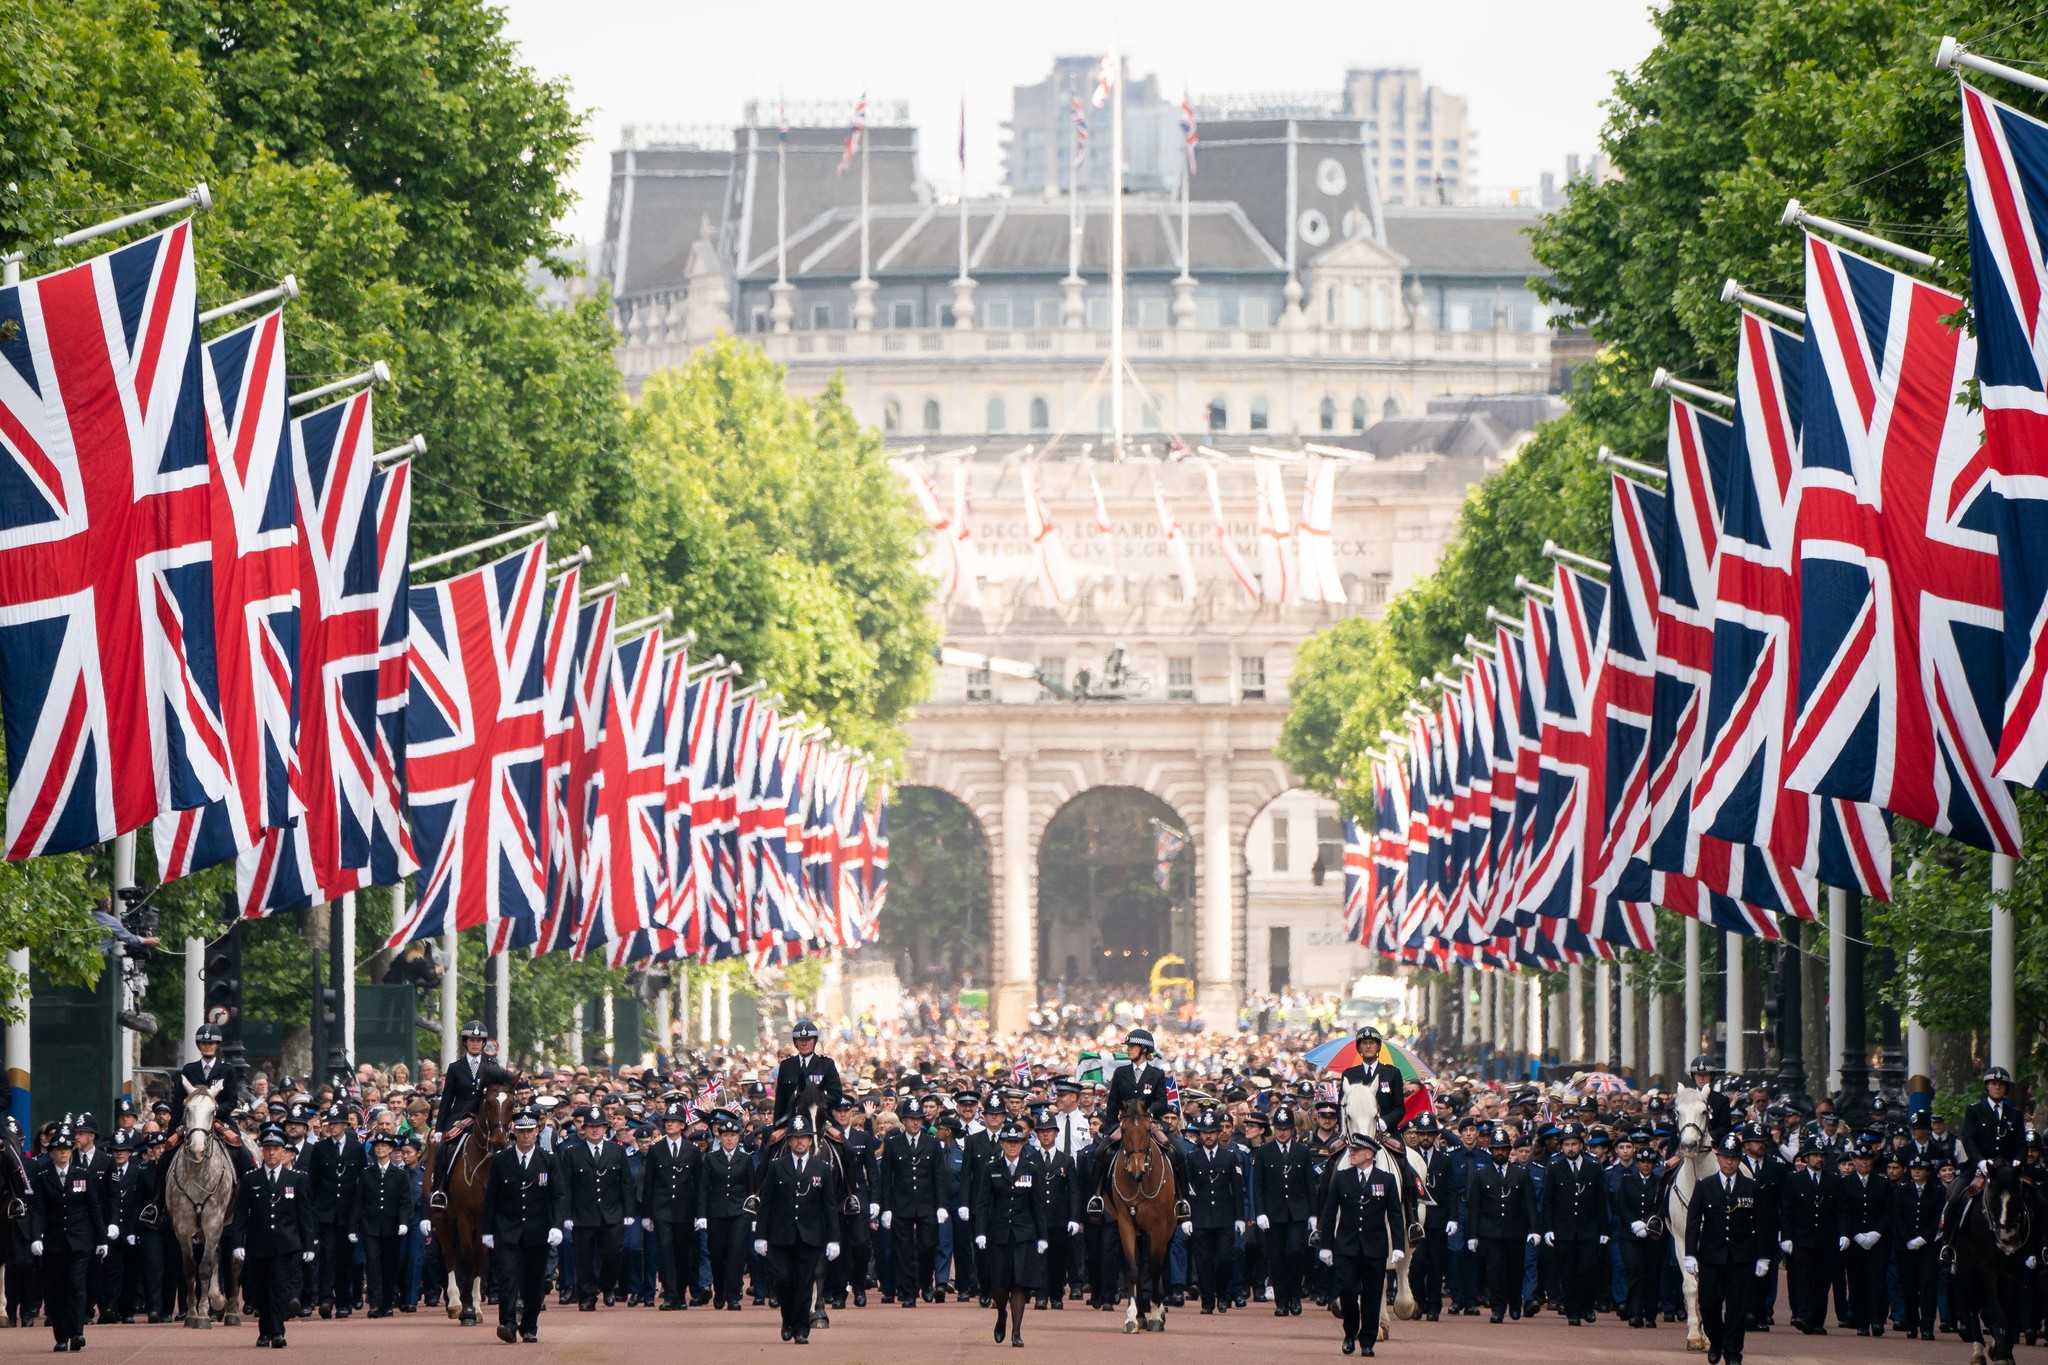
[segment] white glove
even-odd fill
[[[309,1250],[302,1253],[302,1262],[307,1263],[311,1263],[315,1258],[316,1252]]]
[[[870,1203],[868,1206],[868,1217],[871,1219],[878,1217],[880,1212],[880,1207],[878,1203]]]
[[[1920,1236],[1916,1236],[1908,1240],[1906,1244],[1907,1250],[1916,1251],[1923,1248],[1926,1244],[1926,1239]]]
[[[1781,1239],[1779,1245],[1781,1252],[1788,1256],[1794,1254],[1794,1247],[1792,1242],[1788,1239]]]
[[[234,1261],[238,1263],[242,1262],[246,1257],[246,1249],[238,1247],[234,1249],[233,1256]],[[40,1243],[37,1243],[33,1249],[37,1255],[40,1255]]]
[[[977,1235],[974,1240],[976,1248],[980,1250],[985,1250],[987,1245],[987,1239],[985,1235]]]
[[[1478,1239],[1474,1238],[1468,1238],[1466,1244],[1468,1253],[1477,1251],[1478,1245]]]
[[[882,1229],[887,1230],[891,1228],[893,1223],[893,1212],[882,1212],[880,1221]]]
[[[419,1230],[423,1237],[431,1237],[431,1224],[429,1220],[421,1219],[418,1225]]]
[[[1689,1255],[1681,1258],[1681,1268],[1687,1274],[1698,1276],[1699,1263],[1695,1257]]]
[[[1036,1242],[1036,1247],[1038,1254],[1043,1255],[1047,1250],[1049,1243],[1045,1239],[1041,1239]]]
[[[654,1225],[651,1217],[644,1217],[640,1220],[643,1231],[652,1231]]]
[[[125,1239],[126,1244],[130,1246],[136,1246],[138,1242],[137,1234],[128,1234]]]
[[[1080,1224],[1075,1221],[1069,1221],[1066,1225],[1067,1232],[1069,1236],[1075,1236],[1079,1234],[1080,1230]]]
[[[1233,1226],[1235,1235],[1242,1236],[1245,1230],[1245,1224],[1243,1220],[1236,1220]]]
[[[43,1254],[43,1242],[39,1239],[31,1242],[31,1254],[35,1257],[41,1257]],[[241,1252],[237,1249],[238,1259]]]
[[[2030,1255],[2026,1260],[2024,1267],[2030,1271],[2037,1269],[2037,1265],[2038,1257]]]
[[[944,1225],[948,1220],[949,1216],[948,1211],[942,1207],[937,1209],[935,1214],[936,1222],[940,1225]],[[962,1221],[967,1221],[964,1217]]]
[[[1599,1244],[1604,1246],[1609,1244],[1610,1239],[1607,1234],[1603,1234],[1598,1237]]]
[[[401,1222],[397,1226],[397,1235],[402,1237],[407,1235],[409,1226]]]
[[[1181,1235],[1191,1237],[1193,1230],[1191,1221],[1184,1221],[1179,1224],[1179,1231]]]
[[[1838,1251],[1845,1250],[1849,1242],[1849,1238],[1845,1236],[1838,1238]]]
[[[1447,1237],[1454,1238],[1458,1235],[1460,1224],[1456,1221],[1451,1221],[1447,1223],[1446,1231]]]
[[[1548,1231],[1543,1234],[1543,1241],[1546,1246],[1554,1247],[1555,1243],[1555,1235],[1554,1231]]]
[[[359,1234],[352,1232],[347,1235],[347,1239],[350,1244],[357,1244]]]
[[[1531,1233],[1526,1236],[1526,1243],[1532,1246],[1539,1245],[1542,1240],[1539,1234]]]
[[[95,1246],[94,1253],[97,1258],[103,1258],[107,1255],[108,1249],[106,1243],[100,1243]]]
[[[693,1230],[708,1230],[708,1219],[701,1217],[693,1220]]]
[[[1334,1266],[1334,1254],[1332,1250],[1328,1248],[1323,1248],[1318,1251],[1318,1259],[1320,1263],[1326,1266]]]
[[[547,1244],[551,1247],[559,1247],[563,1240],[563,1229],[550,1227],[547,1233]]]
[[[481,1239],[484,1247],[488,1250],[495,1250],[495,1238],[494,1234],[484,1234]]]
[[[118,1225],[109,1223],[106,1228],[106,1239],[110,1241],[118,1240],[120,1236]]]
[[[753,1245],[754,1253],[758,1256],[766,1257],[768,1250],[768,1242],[764,1239],[756,1239]]]
[[[1645,1239],[1649,1236],[1646,1222],[1642,1220],[1631,1221],[1630,1228],[1632,1235],[1640,1239]]]
[[[1270,1230],[1270,1222],[1268,1216],[1264,1214],[1259,1214],[1256,1219],[1256,1225],[1261,1231]]]
[[[573,1219],[565,1219],[562,1225],[565,1230],[573,1230],[575,1225]]]
[[[1309,1232],[1313,1233],[1316,1227],[1316,1223],[1314,1218],[1304,1219],[1304,1226]]]
[[[1387,1264],[1390,1267],[1400,1266],[1406,1258],[1406,1252],[1398,1249],[1390,1250]]]
[[[1876,1244],[1879,1235],[1874,1231],[1867,1231],[1855,1235],[1852,1240],[1862,1249],[1869,1250]]]
[[[1758,1277],[1765,1277],[1768,1273],[1770,1268],[1770,1264],[1767,1258],[1756,1260],[1754,1273]]]
[[[826,1261],[835,1261],[840,1255],[841,1248],[838,1242],[834,1241],[826,1244],[825,1255]]]

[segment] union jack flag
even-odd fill
[[[1995,521],[2005,617],[2004,654],[2007,683],[1997,775],[2039,789],[2048,789],[2048,605],[2048,367],[2048,318],[2042,309],[2048,274],[2043,252],[2048,220],[2048,126],[1964,84],[1962,97],[1976,358],[1987,450],[2002,497],[2002,515]]]
[[[1374,869],[1370,849],[1356,823],[1346,816],[1344,823],[1343,899],[1345,931],[1347,941],[1367,943],[1368,909],[1373,888]]]
[[[260,830],[288,825],[298,801],[291,784],[292,730],[298,645],[298,554],[281,312],[273,312],[204,346],[204,383],[215,598],[213,616],[222,725],[227,744],[229,792],[223,799],[194,810],[158,814],[153,830],[160,878],[167,882],[227,861],[254,844]]]
[[[1541,702],[1541,743],[1529,878],[1523,897],[1524,910],[1542,919],[1577,918],[1584,870],[1583,814],[1588,773],[1600,754],[1591,729],[1593,696],[1599,662],[1606,645],[1607,585],[1561,564],[1555,567],[1551,607],[1556,630]]]
[[[410,588],[412,460],[408,459],[377,470],[372,477],[371,498],[377,520],[379,653],[377,711],[378,736],[373,804],[375,818],[367,880],[370,885],[393,885],[419,869],[406,812],[406,728],[411,682],[410,633]],[[531,941],[531,923],[522,944]]]
[[[584,865],[588,847],[592,800],[612,668],[617,598],[609,592],[581,601],[580,577],[558,579],[548,630],[550,652],[544,664],[547,680],[547,737],[544,742],[549,810],[546,862],[549,879],[547,910],[533,952],[576,951],[578,935],[585,922]]]
[[[1720,553],[1716,562],[1711,672],[1699,770],[1693,788],[1693,823],[1706,836],[1737,844],[1754,844],[1831,884],[1889,900],[1891,856],[1888,818],[1874,806],[1794,791],[1783,783],[1784,742],[1796,706],[1794,626],[1800,609],[1793,529],[1797,512],[1802,338],[1746,311],[1741,322],[1733,448],[1722,485]]]
[[[1190,98],[1185,95],[1180,105],[1180,125],[1185,151],[1187,169],[1190,176],[1195,173],[1197,164],[1198,126]]]
[[[1405,910],[1407,798],[1405,788],[1407,766],[1398,757],[1374,764],[1374,830],[1371,898],[1360,940],[1368,948],[1385,956],[1396,950],[1394,932],[1399,918]]]
[[[722,870],[722,819],[732,709],[730,676],[722,674],[691,683],[687,703],[692,761],[690,875],[696,885],[704,926],[699,956],[708,961],[736,954],[741,930],[736,919],[729,881]]]
[[[883,800],[878,802],[874,828],[869,840],[864,873],[865,892],[864,905],[868,937],[873,936],[886,902],[889,859],[888,804]]]
[[[1102,108],[1111,98],[1119,74],[1111,57],[1105,56],[1097,68],[1092,104],[1096,108]]]
[[[864,92],[854,107],[850,126],[836,174],[843,176],[860,150],[867,124],[868,106]]]
[[[66,270],[0,290],[0,708],[4,710],[8,757],[7,858],[75,851],[148,823],[162,811],[193,809],[228,794],[230,754],[221,722],[216,672],[207,434],[189,221]]]
[[[701,900],[697,893],[698,883],[691,871],[691,791],[693,771],[690,743],[693,734],[690,712],[689,658],[686,650],[677,650],[664,661],[663,689],[664,735],[664,856],[667,870],[664,921],[677,936],[677,946],[682,955],[693,957],[702,949]]]
[[[410,690],[405,755],[409,814],[423,859],[416,900],[392,931],[387,947],[481,925],[490,953],[534,942],[546,905],[543,798],[546,727],[543,633],[546,587],[546,552],[544,540],[451,580],[410,590]]]
[[[1072,163],[1077,168],[1085,162],[1087,154],[1088,126],[1083,101],[1076,95],[1071,100],[1071,118],[1073,130],[1073,140]]]
[[[2017,854],[2020,838],[2013,796],[1998,774],[1998,740],[2006,699],[1998,538],[2000,507],[1981,417],[1954,401],[1975,368],[1975,342],[1946,319],[1962,310],[1964,300],[1809,235],[1806,254],[1809,330],[1803,398],[1802,481],[1796,528],[1801,580],[1799,718],[1787,744],[1788,783],[1799,790],[1869,802],[1978,847]]]
[[[238,857],[238,882],[245,915],[256,917],[301,908],[367,885],[373,835],[377,828],[381,627],[383,607],[378,508],[373,483],[372,400],[367,389],[291,422],[299,540],[300,640],[295,758],[306,809],[291,828],[268,830],[257,846]]]
[[[641,931],[656,929],[666,871],[662,857],[663,806],[666,799],[660,677],[660,632],[658,628],[618,644],[612,658],[608,701],[600,744],[583,874],[585,905],[575,951],[579,956],[600,945],[612,944],[613,965],[624,965],[616,955]],[[666,945],[654,944],[641,958]]]

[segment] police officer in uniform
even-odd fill
[[[1235,1238],[1244,1232],[1243,1211],[1245,1194],[1237,1152],[1223,1143],[1222,1124],[1216,1111],[1212,1108],[1201,1111],[1193,1124],[1199,1147],[1188,1159],[1189,1179],[1188,1196],[1192,1209],[1193,1230],[1188,1251],[1200,1297],[1202,1313],[1228,1312],[1230,1305],[1230,1279]]]
[[[494,1084],[513,1084],[514,1076],[488,1055],[489,1033],[480,1020],[471,1019],[459,1031],[463,1052],[443,1073],[441,1095],[435,1118],[435,1133],[438,1138],[429,1207],[438,1210],[446,1207],[444,1185],[454,1148],[451,1138],[467,1128],[485,1090]]]
[[[560,1246],[567,1217],[567,1186],[555,1155],[538,1147],[539,1115],[533,1108],[525,1108],[512,1121],[513,1145],[495,1153],[489,1166],[482,1217],[484,1245],[491,1253],[498,1296],[499,1321],[497,1335],[502,1342],[512,1343],[515,1331],[525,1343],[537,1342],[537,1319],[545,1304],[546,1275],[550,1251]]]
[[[1342,1072],[1342,1092],[1347,1096],[1352,1087],[1362,1087],[1373,1094],[1384,1134],[1398,1134],[1405,1118],[1406,1097],[1404,1079],[1392,1064],[1381,1059],[1382,1037],[1376,1028],[1366,1024],[1356,1031],[1354,1042],[1360,1062]],[[1400,1151],[1401,1144],[1397,1140],[1389,1145]]]
[[[1292,1108],[1283,1104],[1272,1114],[1273,1140],[1253,1152],[1253,1215],[1267,1248],[1268,1266],[1273,1286],[1276,1316],[1300,1315],[1308,1231],[1314,1222],[1316,1189],[1312,1168],[1315,1154],[1295,1139],[1295,1118]]]
[[[1850,1312],[1859,1336],[1883,1336],[1887,1296],[1887,1272],[1891,1250],[1890,1239],[1895,1229],[1897,1187],[1873,1169],[1876,1154],[1870,1145],[1860,1144],[1851,1150],[1852,1173],[1840,1180],[1841,1223],[1849,1242],[1843,1253]]]
[[[697,1230],[708,1230],[708,1219],[702,1212],[700,1153],[683,1135],[688,1122],[688,1107],[679,1099],[670,1102],[662,1115],[663,1136],[648,1143],[643,1149],[638,1199],[643,1231],[655,1238],[663,1296],[661,1311],[686,1310],[697,1269]]]
[[[308,1176],[292,1166],[282,1126],[265,1126],[259,1138],[264,1164],[242,1176],[234,1221],[237,1245],[233,1256],[243,1264],[244,1293],[255,1302],[259,1328],[258,1347],[284,1348],[287,1319],[294,1315],[293,1287],[298,1281],[298,1268],[315,1259],[313,1207]]]
[[[346,1109],[338,1100],[322,1115],[328,1132],[308,1145],[303,1160],[309,1178],[317,1252],[315,1287],[320,1318],[350,1317],[352,1255],[349,1248],[359,1241],[355,1225],[355,1207],[364,1156],[360,1140],[350,1126]]]
[[[580,1311],[595,1311],[600,1290],[607,1307],[615,1302],[620,1273],[625,1221],[631,1211],[627,1163],[623,1148],[608,1136],[608,1126],[601,1107],[587,1104],[579,1115],[581,1136],[558,1144],[557,1151],[569,1205],[569,1226],[574,1232],[573,1244],[575,1279]]]
[[[1826,1137],[1817,1131],[1802,1137],[1797,1151],[1799,1168],[1787,1174],[1779,1196],[1778,1247],[1786,1261],[1791,1325],[1805,1335],[1824,1335],[1828,1292],[1835,1279],[1836,1260],[1848,1244],[1842,1221],[1839,1178],[1830,1168],[1830,1154]]]
[[[843,1094],[839,1071],[831,1058],[818,1054],[819,1029],[811,1020],[804,1019],[797,1022],[790,1035],[795,1055],[783,1058],[777,1070],[774,1085],[774,1125],[779,1129],[786,1121],[808,1082],[817,1080],[829,1105]]]
[[[108,1219],[97,1180],[77,1157],[75,1134],[70,1124],[62,1124],[49,1139],[48,1152],[31,1171],[29,1214],[30,1254],[40,1262],[46,1315],[54,1337],[56,1351],[79,1351],[85,1347],[84,1327],[88,1305],[88,1274],[95,1259],[108,1255],[108,1244],[118,1231]]]
[[[1771,1147],[1768,1131],[1761,1122],[1751,1120],[1738,1129],[1743,1145],[1742,1170],[1757,1183],[1759,1191],[1758,1229],[1765,1256],[1770,1262],[1770,1270],[1752,1298],[1747,1326],[1751,1329],[1767,1331],[1774,1323],[1779,1255],[1778,1246],[1784,1184],[1790,1172],[1786,1163]]]
[[[847,1195],[852,1209],[843,1220],[844,1255],[824,1268],[826,1294],[833,1308],[844,1308],[850,1288],[855,1307],[866,1306],[867,1270],[872,1243],[870,1221],[879,1217],[880,1208],[874,1197],[876,1146],[872,1132],[854,1122],[857,1108],[852,1097],[843,1094],[834,1102],[833,1123],[844,1135],[841,1146]]]
[[[1008,1331],[1013,1347],[1022,1347],[1021,1328],[1027,1299],[1045,1286],[1043,1257],[1049,1245],[1045,1205],[1043,1201],[1044,1166],[1037,1156],[1026,1151],[1026,1131],[1014,1117],[1007,1118],[998,1134],[999,1151],[975,1185],[976,1199],[971,1219],[976,1249],[984,1253],[987,1278],[982,1285],[998,1309],[993,1339],[1000,1345]]]
[[[923,1130],[922,1109],[907,1097],[899,1106],[900,1130],[889,1135],[884,1146],[876,1185],[883,1229],[893,1233],[893,1253],[897,1272],[899,1300],[905,1308],[916,1306],[920,1296],[931,1299],[938,1226],[948,1221],[947,1198],[949,1191],[938,1140]]]
[[[1126,1060],[1112,1075],[1105,1104],[1106,1118],[1100,1145],[1112,1149],[1120,1142],[1122,1117],[1129,1102],[1141,1102],[1154,1120],[1161,1118],[1169,1102],[1168,1075],[1155,1061],[1157,1044],[1148,1029],[1134,1028],[1126,1035]],[[1096,1182],[1086,1210],[1091,1214],[1104,1213],[1103,1195],[1113,1163],[1108,1160],[1098,1160]],[[1176,1192],[1183,1196],[1188,1185],[1183,1152],[1168,1139],[1160,1142],[1174,1170]],[[1175,1221],[1186,1221],[1190,1215],[1187,1199],[1176,1198]],[[1165,1138],[1164,1131],[1155,1127],[1155,1140]]]
[[[1904,1329],[1909,1338],[1916,1329],[1923,1341],[1934,1341],[1937,1310],[1938,1261],[1935,1244],[1939,1236],[1939,1222],[1944,1200],[1941,1187],[1931,1174],[1939,1160],[1930,1153],[1909,1158],[1907,1181],[1901,1185],[1895,1202],[1897,1222],[1893,1236],[1899,1282],[1905,1310]]]
[[[1486,1295],[1492,1307],[1491,1323],[1500,1324],[1508,1314],[1521,1318],[1524,1244],[1541,1240],[1535,1229],[1538,1216],[1537,1192],[1528,1165],[1510,1160],[1510,1137],[1506,1127],[1497,1124],[1489,1135],[1487,1153],[1475,1161],[1468,1183],[1465,1216],[1460,1222],[1468,1234],[1468,1250],[1482,1254]]]
[[[1372,1165],[1379,1143],[1366,1133],[1356,1133],[1347,1142],[1349,1160],[1333,1177],[1318,1219],[1319,1261],[1334,1270],[1344,1332],[1343,1350],[1348,1356],[1356,1349],[1369,1358],[1374,1355],[1387,1270],[1402,1263],[1403,1201],[1394,1177]]]
[[[786,1149],[770,1161],[761,1184],[754,1250],[769,1259],[774,1272],[777,1298],[782,1316],[782,1341],[808,1344],[812,1318],[812,1301],[822,1265],[841,1256],[838,1180],[828,1161],[811,1151],[815,1135],[806,1114],[792,1113],[785,1125]]]
[[[713,1141],[702,1160],[702,1211],[708,1222],[708,1247],[713,1276],[713,1307],[739,1311],[746,1260],[748,1221],[744,1207],[753,1181],[754,1155],[741,1144],[742,1124],[738,1116],[724,1109],[713,1113]]]
[[[358,1175],[354,1211],[354,1234],[364,1248],[368,1312],[371,1319],[389,1317],[402,1293],[406,1241],[415,1218],[412,1172],[396,1155],[400,1140],[394,1132],[378,1131],[370,1139],[371,1158]]]
[[[1710,1135],[1717,1143],[1733,1126],[1732,1101],[1728,1095],[1715,1088],[1714,1081],[1720,1071],[1709,1056],[1702,1054],[1693,1058],[1688,1069],[1693,1087],[1705,1093],[1708,1107]]]
[[[199,1056],[181,1066],[179,1075],[185,1091],[205,1089],[216,1083],[223,1083],[217,1096],[221,1112],[226,1112],[239,1103],[242,1090],[241,1076],[219,1053],[224,1039],[223,1030],[208,1022],[195,1030],[194,1040]]]
[[[1708,1365],[1741,1365],[1745,1340],[1745,1319],[1753,1284],[1769,1271],[1770,1263],[1759,1227],[1759,1189],[1741,1169],[1741,1143],[1738,1134],[1728,1133],[1715,1145],[1719,1172],[1696,1184],[1689,1209],[1682,1268],[1696,1277],[1702,1329],[1708,1341]]]
[[[1632,1135],[1636,1144],[1632,1169],[1621,1172],[1614,1196],[1618,1223],[1621,1229],[1621,1254],[1627,1295],[1623,1310],[1632,1329],[1655,1328],[1657,1321],[1657,1293],[1668,1240],[1665,1234],[1661,1176],[1658,1168],[1659,1154],[1646,1130]]]
[[[1416,1212],[1424,1230],[1423,1244],[1415,1249],[1415,1261],[1410,1270],[1410,1280],[1418,1311],[1425,1321],[1439,1320],[1452,1263],[1449,1238],[1455,1234],[1459,1195],[1456,1170],[1451,1155],[1439,1146],[1440,1124],[1433,1113],[1423,1112],[1405,1127],[1411,1148],[1419,1154],[1427,1174],[1423,1184],[1430,1198]]]
[[[1063,1309],[1069,1266],[1079,1244],[1081,1207],[1073,1160],[1058,1149],[1060,1124],[1052,1109],[1040,1107],[1033,1119],[1033,1133],[1037,1140],[1032,1152],[1043,1165],[1041,1202],[1045,1208],[1044,1222],[1048,1244],[1044,1269],[1044,1281],[1036,1298],[1036,1308]]]
[[[1593,1305],[1605,1259],[1604,1248],[1609,1242],[1606,1180],[1601,1167],[1584,1153],[1584,1131],[1575,1121],[1562,1126],[1560,1152],[1549,1160],[1544,1174],[1543,1241],[1557,1255],[1562,1304],[1570,1327],[1594,1320]]]

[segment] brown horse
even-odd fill
[[[1120,1118],[1119,1147],[1110,1171],[1108,1193],[1116,1217],[1130,1295],[1124,1331],[1128,1334],[1139,1330],[1164,1332],[1166,1324],[1165,1289],[1166,1260],[1175,1229],[1174,1208],[1178,1197],[1171,1160],[1154,1140],[1149,1112],[1141,1101],[1128,1101]],[[1153,1304],[1159,1305],[1156,1323],[1152,1316]]]
[[[454,1140],[457,1145],[448,1169],[446,1207],[432,1211],[433,1233],[453,1282],[445,1300],[448,1317],[459,1317],[464,1326],[481,1322],[477,1301],[480,1282],[487,1265],[482,1214],[491,1156],[509,1141],[514,1106],[510,1084],[498,1083],[488,1086],[480,1097],[471,1126]],[[438,1154],[429,1152],[425,1159],[431,1163]]]

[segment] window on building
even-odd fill
[[[1049,429],[1049,405],[1045,397],[1035,397],[1030,400],[1028,412],[1030,430],[1034,432],[1042,432]]]
[[[811,313],[811,325],[814,330],[829,330],[833,325],[833,316],[831,304],[826,303],[813,303]]]
[[[1159,409],[1155,402],[1148,400],[1141,404],[1140,417],[1141,430],[1148,432],[1156,432],[1163,429]]]
[[[1192,657],[1170,657],[1167,661],[1167,699],[1171,701],[1189,701],[1193,699],[1194,691]]]
[[[1087,298],[1085,311],[1087,326],[1098,328],[1108,328],[1111,324],[1109,299],[1104,295]]]
[[[966,699],[970,702],[990,702],[993,696],[992,677],[989,668],[969,669],[966,676]]]
[[[1450,304],[1447,310],[1447,330],[1454,332],[1468,332],[1473,329],[1474,313],[1472,304],[1465,302],[1455,302]]]
[[[752,313],[752,331],[756,333],[764,333],[770,331],[771,325],[768,309],[755,308]]]
[[[1337,411],[1335,400],[1327,396],[1321,400],[1319,407],[1319,429],[1323,432],[1334,432],[1336,428]]]
[[[1391,324],[1391,292],[1388,285],[1382,284],[1373,289],[1372,324],[1375,329],[1387,329]]]
[[[1342,817],[1331,813],[1319,813],[1317,817],[1317,853],[1316,868],[1319,885],[1322,877],[1342,870],[1344,857],[1344,838]]]
[[[1209,400],[1206,413],[1208,430],[1212,432],[1221,432],[1227,430],[1228,420],[1228,408],[1226,399],[1219,396]]]
[[[1263,396],[1256,396],[1251,400],[1249,424],[1251,430],[1256,432],[1269,430],[1270,425],[1269,401]]]
[[[994,329],[1008,329],[1011,325],[1011,302],[1006,299],[989,299],[985,306],[984,326]]]
[[[1271,870],[1274,875],[1284,875],[1290,871],[1289,844],[1291,831],[1289,818],[1286,813],[1276,811],[1269,817]]]
[[[999,396],[988,398],[986,409],[986,430],[992,434],[1001,434],[1007,430],[1007,416],[1005,400]]]
[[[916,327],[916,302],[911,300],[895,300],[890,304],[890,327],[900,329],[909,329]]]
[[[956,316],[953,306],[949,301],[939,304],[937,326],[944,329],[950,329],[956,326]]]
[[[1271,300],[1263,296],[1247,297],[1240,301],[1241,324],[1244,328],[1256,330],[1268,328],[1271,324],[1272,313]]]
[[[937,399],[926,399],[923,405],[922,413],[924,433],[937,434],[943,431],[941,406]]]
[[[1365,324],[1364,287],[1362,283],[1354,282],[1348,286],[1346,302],[1346,327],[1353,330],[1361,329]]]
[[[1164,328],[1168,322],[1168,300],[1161,296],[1147,296],[1137,299],[1138,325],[1147,328]]]
[[[1447,138],[1441,141],[1441,148],[1446,151],[1454,151],[1459,149],[1460,144],[1458,139],[1451,138]]]
[[[1444,157],[1441,162],[1443,170],[1450,171],[1456,171],[1461,168],[1458,157]]]
[[[1245,700],[1264,700],[1266,695],[1265,661],[1263,656],[1247,656],[1240,659],[1240,699]]]
[[[1054,685],[1064,687],[1066,678],[1066,664],[1063,656],[1046,656],[1038,660],[1038,671],[1041,679]],[[1050,687],[1042,685],[1040,695],[1042,700],[1056,698],[1058,694]]]
[[[1392,419],[1398,416],[1400,411],[1398,401],[1391,395],[1384,400],[1382,407],[1382,416],[1386,419]]]
[[[1040,328],[1058,328],[1061,324],[1061,303],[1059,299],[1042,298],[1036,301],[1036,325]]]
[[[1363,397],[1354,399],[1351,409],[1351,425],[1353,433],[1366,431],[1367,423],[1367,406]]]
[[[1113,418],[1111,399],[1105,395],[1097,398],[1096,407],[1096,429],[1101,432],[1108,432],[1112,430]]]
[[[1324,324],[1329,327],[1335,327],[1337,319],[1337,289],[1333,285],[1324,291]]]
[[[1199,328],[1211,330],[1217,329],[1223,326],[1221,300],[1216,297],[1198,293],[1196,299],[1196,324]]]
[[[882,417],[883,430],[887,433],[894,433],[901,430],[902,422],[902,411],[900,401],[892,397],[884,399]]]

